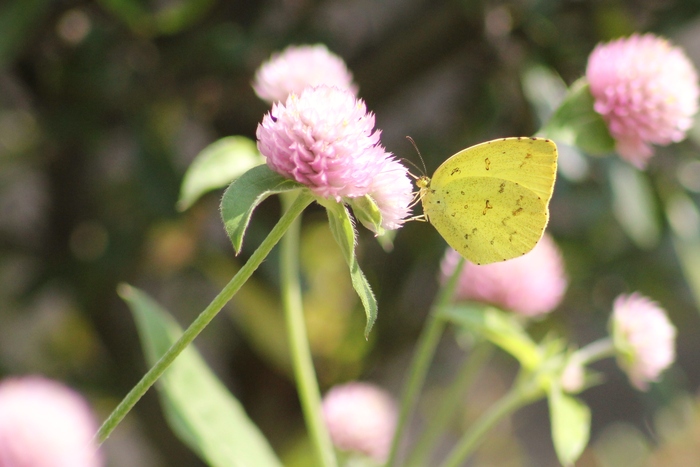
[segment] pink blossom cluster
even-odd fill
[[[317,48],[292,48],[275,57],[261,67],[256,78],[256,90],[264,88],[269,95],[286,96],[273,104],[271,111],[265,115],[257,130],[258,148],[271,169],[308,187],[316,196],[342,202],[356,197],[370,196],[378,207],[382,216],[382,228],[389,230],[398,229],[410,212],[409,206],[413,198],[413,187],[406,168],[395,159],[380,143],[380,131],[374,128],[375,118],[361,99],[357,99],[351,89],[351,75],[345,73],[345,79],[340,79],[339,58]],[[290,72],[294,69],[310,70],[307,75]]]
[[[466,261],[455,290],[455,299],[477,301],[491,304],[527,316],[539,316],[550,312],[556,308],[562,300],[568,284],[560,251],[552,238],[546,233],[536,246],[527,254],[507,261],[483,265],[477,265]],[[443,281],[453,273],[459,259],[459,254],[449,247],[442,263],[442,273]]]
[[[323,84],[349,90],[356,96],[358,87],[353,83],[353,77],[342,58],[328,50],[324,44],[310,45],[290,46],[280,53],[273,54],[271,58],[260,66],[256,72],[253,83],[253,87],[257,95],[262,99],[268,102],[285,101],[289,94],[293,93],[299,95],[306,87],[319,85]]]
[[[672,46],[667,40],[651,34],[635,35],[598,45],[589,56],[586,74],[594,100],[594,108],[605,120],[612,136],[616,141],[616,148],[619,154],[638,168],[644,168],[653,152],[650,144],[665,145],[682,140],[691,126],[698,107],[698,78],[696,70],[681,48]]]
[[[397,410],[395,402],[391,395],[381,388],[373,384],[360,382],[352,382],[346,384],[333,387],[325,396],[322,403],[323,414],[333,443],[338,449],[362,454],[381,464],[386,463],[397,422]]]
[[[663,371],[672,364],[675,359],[675,342],[676,330],[664,311],[657,303],[637,293],[629,295],[621,295],[614,302],[611,323],[614,344],[617,352],[617,360],[622,369],[626,371],[631,382],[635,387],[641,390],[647,390],[649,382],[657,381]]]
[[[85,399],[79,394],[60,383],[38,376],[17,378],[8,378],[0,383],[0,467],[98,467],[103,465],[102,458],[90,442],[97,430],[96,422]]]

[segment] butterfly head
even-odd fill
[[[415,182],[417,187],[422,191],[430,187],[430,179],[428,176],[424,175],[423,176],[417,177]]]

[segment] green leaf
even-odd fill
[[[615,159],[610,161],[609,176],[612,192],[612,204],[613,212],[620,225],[630,239],[639,247],[643,249],[651,249],[659,243],[661,234],[661,229],[657,206],[652,187],[647,175],[624,162]]]
[[[355,238],[356,233],[350,217],[346,207],[342,204],[326,200],[322,202],[327,211],[331,230],[336,241],[339,245],[349,267],[352,284],[360,299],[364,307],[367,320],[365,330],[365,337],[367,338],[376,319],[377,315],[377,303],[368,281],[359,267],[356,259],[355,250]]]
[[[549,389],[548,395],[552,433],[552,437],[556,453],[562,465],[571,466],[579,458],[589,441],[591,416],[589,407],[577,398],[564,394],[559,386],[552,384]]]
[[[352,209],[355,216],[365,227],[379,236],[383,235],[386,232],[382,226],[382,217],[381,212],[375,202],[368,194],[362,197],[352,198],[347,201]]]
[[[184,350],[163,375],[158,384],[159,394],[166,417],[173,431],[211,467],[255,466],[274,467],[282,465],[265,438],[253,422],[249,419],[241,405],[217,378],[194,348],[190,347]],[[131,309],[138,328],[147,362],[152,366],[182,334],[182,330],[171,316],[145,293],[128,285],[121,285],[119,292]]]
[[[2,3],[0,7],[0,42],[0,70],[9,64],[28,42],[33,32],[40,29],[43,21],[51,12],[51,0],[15,0]]]
[[[536,135],[553,139],[580,148],[589,153],[597,155],[615,151],[615,141],[610,135],[606,124],[600,115],[593,109],[593,98],[590,92],[589,85],[583,77],[571,85],[566,97],[547,124]]]
[[[273,171],[266,165],[260,165],[249,170],[233,182],[224,193],[221,203],[221,213],[225,228],[232,241],[236,254],[240,253],[244,235],[254,209],[265,199],[270,195],[305,187],[304,186]]]
[[[214,0],[190,0],[168,3],[162,7],[155,13],[153,18],[157,31],[161,34],[176,34],[200,21],[209,11],[215,3]]]
[[[493,307],[474,306],[459,304],[447,308],[442,311],[441,316],[466,330],[477,334],[497,345],[517,359],[524,368],[530,370],[535,370],[542,361],[542,355],[536,343],[532,340],[512,314],[506,313]]]
[[[677,190],[666,195],[664,200],[666,216],[671,227],[673,244],[676,251],[676,255],[682,267],[685,278],[693,293],[698,308],[700,311],[700,211],[692,198],[683,191]]]
[[[101,7],[115,15],[131,28],[131,29],[140,33],[153,34],[153,27],[149,13],[140,2],[133,0],[97,0]]]
[[[239,136],[229,136],[221,139],[209,145],[198,154],[188,169],[184,177],[177,206],[180,211],[184,211],[205,193],[212,190],[225,187],[248,170],[264,163],[264,159],[258,151],[255,142],[245,137]]]
[[[118,17],[134,31],[140,34],[152,35],[165,34],[175,34],[198,22],[211,8],[214,4],[214,0],[184,0],[176,2],[170,2],[154,11],[141,0],[98,0],[102,7]]]

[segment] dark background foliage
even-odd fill
[[[279,204],[271,198],[256,212],[244,253],[236,259],[218,217],[218,193],[209,194],[183,214],[175,209],[181,178],[194,156],[210,142],[227,135],[255,136],[256,125],[268,109],[249,86],[256,67],[272,53],[291,44],[322,42],[346,60],[383,134],[383,145],[399,156],[421,164],[404,135],[412,135],[421,150],[430,174],[445,158],[466,146],[497,137],[535,134],[542,122],[524,79],[533,70],[543,69],[569,84],[584,73],[587,56],[597,42],[637,31],[665,34],[700,58],[699,4],[693,1],[540,1],[310,0],[246,1],[185,0],[141,1],[6,0],[0,6],[0,376],[38,372],[62,380],[87,394],[103,418],[146,370],[132,318],[114,290],[121,281],[146,289],[186,326],[223,285],[279,217]],[[697,356],[698,314],[691,290],[687,285],[663,220],[661,235],[645,251],[629,239],[612,214],[607,176],[610,158],[584,158],[583,169],[558,178],[549,230],[563,249],[571,284],[563,306],[532,330],[539,336],[553,330],[583,345],[604,335],[612,301],[620,293],[638,290],[661,302],[679,328],[679,363],[648,393],[635,392],[611,360],[598,366],[607,382],[582,394],[593,409],[593,444],[580,465],[601,465],[641,439],[658,443],[658,409],[694,394],[700,381]],[[360,262],[379,298],[379,320],[368,343],[362,337],[363,315],[348,285],[342,258],[334,257],[320,207],[305,214],[305,260],[310,332],[323,388],[351,379],[371,379],[398,394],[405,366],[437,286],[435,278],[445,244],[428,224],[411,222],[397,233],[394,251],[384,252],[367,231],[360,234]],[[283,325],[276,301],[276,258],[272,255],[240,295],[197,341],[200,350],[290,465],[303,456],[303,426],[286,356]],[[195,466],[203,464],[169,432],[152,391],[106,445],[110,466]],[[554,465],[545,403],[524,409],[479,456],[483,465]],[[514,362],[500,355],[465,404],[464,424],[478,407],[503,391],[515,371]],[[660,151],[648,170],[656,184],[676,183],[679,170],[697,157],[697,145],[689,141]],[[424,409],[426,414],[463,354],[449,335],[434,365]],[[554,97],[561,88],[539,80],[541,91]]]

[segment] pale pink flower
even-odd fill
[[[665,312],[659,305],[648,298],[636,293],[629,295],[621,295],[614,301],[611,325],[614,345],[617,352],[617,359],[619,366],[627,373],[632,385],[641,390],[647,390],[649,382],[657,381],[664,370],[672,364],[675,359],[675,343],[676,329],[667,317]]]
[[[527,316],[535,316],[549,313],[559,305],[565,293],[568,283],[565,273],[563,260],[558,248],[552,238],[545,234],[536,246],[526,254],[511,260],[484,265],[476,265],[466,260],[455,291],[455,299],[460,300],[468,300],[488,303]],[[459,254],[449,247],[442,263],[442,272],[443,280],[451,275],[459,259]]]
[[[290,46],[280,53],[275,54],[258,68],[254,78],[253,87],[257,95],[262,99],[269,102],[285,101],[290,93],[299,95],[307,86],[317,86],[323,84],[349,90],[356,96],[357,88],[353,83],[353,77],[342,58],[330,52],[323,44],[313,45]]]
[[[367,112],[364,102],[357,99],[348,91],[326,86],[307,88],[299,96],[292,94],[288,97],[285,104],[276,103],[257,128],[258,148],[272,170],[307,186],[315,195],[340,201],[345,197],[357,197],[369,194],[374,176],[381,171],[390,155],[380,144],[380,131],[374,129],[374,115]]]
[[[103,465],[103,461],[90,441],[97,430],[97,426],[89,406],[82,396],[58,382],[36,376],[30,377],[10,378],[0,382],[0,467],[97,467]]]
[[[360,382],[353,382],[333,387],[325,396],[322,403],[323,414],[333,443],[340,450],[360,453],[369,457],[378,463],[384,463],[388,456],[397,421],[397,410],[395,402],[391,395],[386,391],[373,384]]]
[[[616,148],[620,156],[639,168],[644,168],[648,159],[653,155],[651,144],[664,145],[683,140],[698,108],[698,78],[695,68],[681,48],[672,46],[667,40],[650,34],[636,35],[597,45],[589,57],[586,74],[595,103],[594,108],[605,120],[612,136],[616,141]]]
[[[382,215],[382,227],[387,230],[394,230],[401,227],[405,219],[410,213],[410,205],[414,197],[413,190],[413,186],[406,167],[396,160],[392,158],[387,158],[380,172],[374,176],[368,192],[377,205]]]

